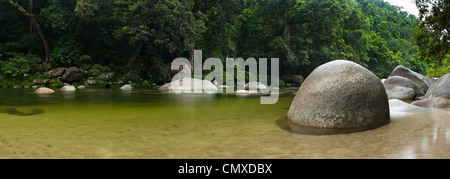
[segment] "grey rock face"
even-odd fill
[[[450,99],[450,73],[443,76],[433,83],[430,88],[426,94],[426,97],[429,98],[434,98],[438,97]]]
[[[395,68],[391,74],[390,77],[397,76],[401,76],[409,79],[414,82],[419,86],[425,91],[427,91],[432,82],[432,80],[431,79],[413,71],[403,66],[399,66]]]

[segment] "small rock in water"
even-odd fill
[[[86,86],[84,85],[79,85],[81,86],[76,87],[81,90],[86,89]]]
[[[239,95],[245,94],[249,94],[249,91],[243,90],[238,90],[234,92],[236,93],[234,94],[241,94]]]
[[[247,90],[251,89],[255,90],[262,89],[267,89],[267,86],[260,82],[251,82],[247,84],[243,87]]]
[[[38,87],[39,86],[35,85],[30,88],[34,89],[37,89]]]
[[[67,92],[75,92],[76,90],[77,89],[73,86],[65,86],[61,88],[60,91]]]
[[[197,79],[193,78],[181,78],[165,85],[157,89],[162,92],[172,92],[189,93],[193,93],[196,91],[202,91],[208,93],[216,93],[219,89],[212,83],[210,81]]]
[[[55,93],[55,91],[51,89],[43,87],[40,88],[35,91],[35,94],[50,94]]]
[[[229,89],[230,87],[226,85],[221,85],[219,86],[218,87],[218,88],[225,89]]]
[[[125,85],[120,88],[120,90],[125,91],[131,91],[133,89],[131,85],[127,84],[129,85]]]

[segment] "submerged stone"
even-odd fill
[[[72,86],[68,85],[70,86],[65,86],[60,89],[59,91],[68,92],[75,92],[76,90],[75,86]]]
[[[267,86],[260,82],[251,82],[247,84],[243,87],[247,90],[256,90],[263,89],[267,89]]]
[[[55,91],[51,89],[43,87],[42,87],[38,89],[33,93],[38,94],[51,94],[55,93]]]
[[[348,129],[356,131],[360,131],[372,129],[383,125],[389,123],[390,119],[388,99],[384,88],[378,77],[368,70],[358,64],[348,61],[340,60],[336,60],[318,67],[309,75],[300,88],[291,106],[287,116],[288,121],[299,126],[329,129]]]
[[[125,91],[130,91],[134,88],[132,86],[128,84],[129,85],[125,85],[120,88],[120,90]]]
[[[43,111],[39,109],[27,108],[3,108],[5,109],[0,108],[0,113],[3,113],[11,115],[22,116],[28,116],[40,114],[44,113]]]
[[[219,90],[218,89],[213,83],[207,80],[204,80],[192,78],[183,78],[174,81],[170,83],[166,84],[158,89],[159,91],[164,92],[172,92],[177,91],[183,93],[193,93],[198,90],[202,91],[203,92],[208,92],[215,93]]]

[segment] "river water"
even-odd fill
[[[0,158],[149,158],[153,159],[166,158],[231,158],[235,159],[244,158],[258,159],[263,158],[431,158],[450,158],[450,110],[435,110],[419,113],[392,113],[390,124],[373,130],[349,134],[329,135],[304,135],[291,132],[278,123],[286,116],[296,89],[284,90],[277,105],[261,105],[259,96],[239,96],[223,94],[207,95],[183,94],[184,95],[164,94],[153,91],[138,90],[126,93],[116,90],[86,90],[73,93],[58,93],[51,95],[33,95],[31,89],[0,89]]]

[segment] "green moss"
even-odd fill
[[[60,88],[64,86],[64,85],[61,81],[57,81],[57,82],[50,84],[50,87],[53,88]]]

